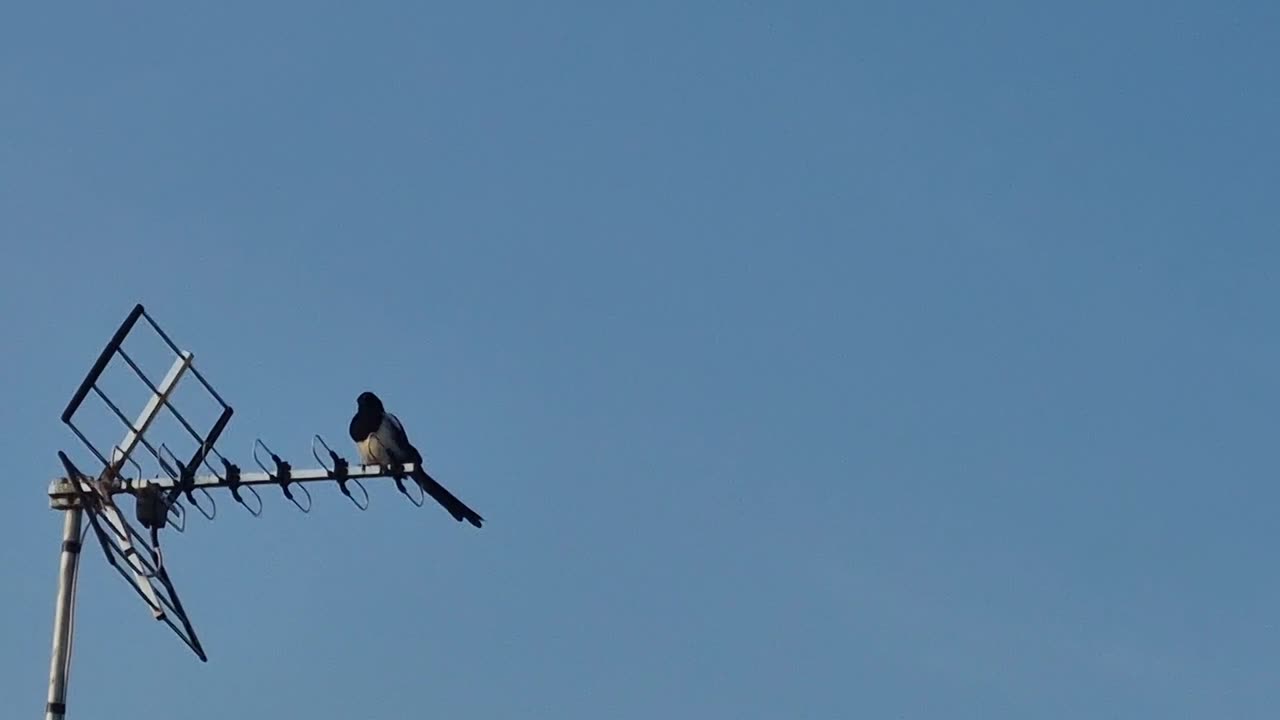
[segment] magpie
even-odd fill
[[[478,528],[482,526],[483,518],[432,478],[422,467],[422,456],[410,442],[401,423],[395,415],[385,411],[383,403],[373,392],[361,392],[357,399],[357,411],[349,424],[349,435],[356,444],[362,464],[394,465],[409,463],[415,464],[411,475],[425,493],[437,501],[458,521],[466,521]]]

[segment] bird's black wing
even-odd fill
[[[402,463],[412,463],[419,466],[423,461],[420,453],[409,440],[403,426],[396,416],[390,413],[385,413],[384,417],[390,427],[392,435],[391,441],[393,445],[390,449]]]
[[[386,413],[385,417],[391,429],[396,452],[402,462],[412,462],[415,466],[413,476],[425,493],[429,495],[447,510],[456,520],[469,522],[476,527],[482,527],[483,518],[430,476],[422,466],[422,455],[409,441],[401,423],[392,413]]]

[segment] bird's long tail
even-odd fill
[[[412,476],[426,494],[433,498],[441,505],[458,521],[466,521],[478,528],[482,526],[483,518],[436,481],[419,467],[414,469]]]

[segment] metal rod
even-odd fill
[[[159,413],[159,409],[165,404],[183,375],[190,367],[193,361],[193,354],[183,351],[175,361],[157,389],[153,393],[147,404],[139,415],[136,424],[130,424],[126,418],[122,418],[130,430],[118,447],[125,456],[129,456],[139,441],[146,443],[143,435]]]
[[[152,392],[154,398],[158,396],[162,398],[162,403],[194,439],[198,443],[203,441],[202,437],[167,399],[168,393],[164,393],[156,387],[128,354],[121,348],[117,353],[132,368],[136,374]],[[185,357],[180,355],[189,368],[192,358],[190,353],[186,353]]]
[[[114,353],[118,349],[137,321],[144,313],[143,305],[137,304],[127,318],[117,330],[101,354],[64,411],[61,417],[62,423],[68,423],[86,397],[91,387],[102,374]]]
[[[66,714],[66,702],[73,636],[74,612],[78,567],[81,548],[80,537],[83,512],[78,506],[65,511],[64,527],[62,537],[58,588],[54,621],[50,678],[46,709],[45,720],[62,720]]]
[[[142,316],[153,329],[170,348],[177,355],[182,356],[184,353],[161,327],[155,321],[149,314],[143,312]],[[199,372],[192,366],[191,372],[208,392],[225,408],[229,407],[223,399]]]
[[[347,479],[391,478],[411,475],[417,466],[411,462],[400,465],[383,466],[375,465],[351,465],[346,474]],[[148,484],[163,489],[171,489],[178,484],[172,477],[158,477],[147,479],[123,479],[112,486],[114,492],[135,493]],[[337,476],[330,468],[291,470],[290,484],[330,481],[336,480]],[[256,486],[281,484],[274,472],[242,473],[238,481],[239,486]],[[217,475],[198,475],[191,479],[193,489],[231,488],[232,484],[227,479]],[[75,487],[63,477],[50,482],[48,493],[52,499],[75,497]]]

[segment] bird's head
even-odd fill
[[[371,412],[382,413],[384,409],[381,401],[373,392],[365,391],[358,396],[357,401],[359,410],[367,412]]]

